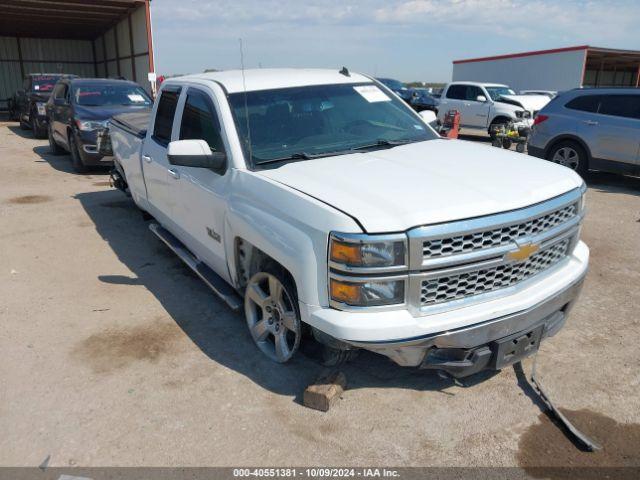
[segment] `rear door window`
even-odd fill
[[[171,135],[174,118],[179,96],[179,90],[163,90],[161,94],[156,113],[152,138],[162,145],[167,146],[171,139]]]
[[[600,105],[601,97],[600,95],[583,95],[573,99],[564,106],[569,109],[592,113],[597,113]]]
[[[598,113],[602,114],[627,118],[640,119],[640,95],[603,95],[601,101],[600,108]]]
[[[205,140],[208,144],[212,151],[224,152],[224,146],[221,135],[221,130],[219,120],[214,107],[210,99],[204,92],[194,89],[189,89],[186,100],[183,112],[180,131],[180,140],[187,139]]]
[[[467,86],[463,85],[451,85],[447,91],[446,96],[446,98],[454,99],[458,99],[462,100],[465,99]]]

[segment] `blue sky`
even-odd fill
[[[403,81],[448,81],[451,75],[451,62],[455,59],[586,44],[603,47],[640,49],[640,2],[636,0],[538,0],[255,0],[152,0],[152,11],[157,73],[164,74],[200,72],[206,68],[228,69],[240,67],[239,38],[243,38],[245,67],[319,67],[338,68],[345,65],[353,70],[375,75],[395,77]]]

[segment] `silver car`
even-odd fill
[[[636,175],[640,175],[640,88],[598,88],[596,89],[577,89],[566,92],[555,98],[544,107],[535,118],[528,144],[528,153],[566,166],[584,175],[589,169]]]

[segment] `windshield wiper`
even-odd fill
[[[363,145],[362,146],[352,147],[351,150],[364,150],[371,149],[379,147],[393,147],[410,143],[413,143],[419,140],[412,140],[408,139],[404,140],[394,140],[378,139],[375,143]]]
[[[256,165],[261,165],[273,163],[284,162],[294,160],[308,160],[335,155],[336,154],[331,152],[319,154],[311,154],[303,151],[301,152],[295,152],[288,156],[281,157],[259,161],[255,162]]]

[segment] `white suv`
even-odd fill
[[[511,121],[528,126],[532,126],[532,120],[540,109],[551,99],[545,95],[518,95],[506,85],[460,81],[448,84],[443,91],[438,112],[438,118],[442,121],[447,112],[451,110],[456,110],[460,112],[460,127],[483,130],[491,134],[493,126],[507,123]]]

